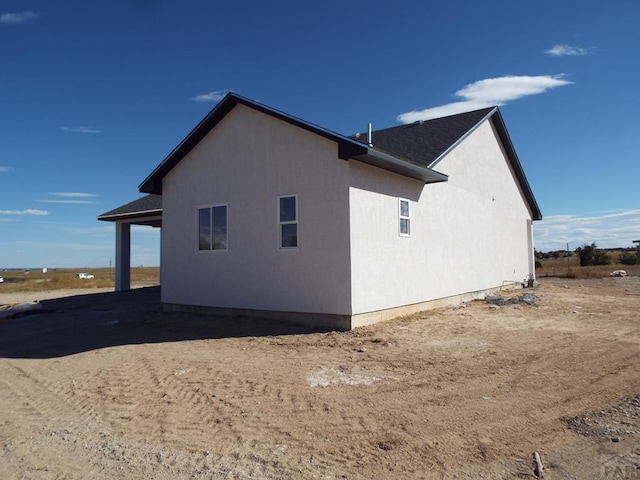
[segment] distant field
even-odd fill
[[[90,269],[82,268],[80,269],[51,269],[45,274],[40,269],[29,270],[27,275],[23,270],[0,271],[0,276],[4,277],[4,283],[0,284],[0,292],[8,293],[29,292],[38,292],[61,289],[86,288],[105,288],[114,287],[114,280],[115,270],[108,268],[98,268]],[[581,267],[577,253],[568,258],[536,259],[543,266],[536,268],[536,277],[594,278],[608,277],[611,272],[618,269],[625,270],[629,275],[640,276],[640,265],[632,266],[615,263],[619,257],[615,251],[610,253],[614,263],[606,266]],[[131,283],[132,287],[160,285],[160,267],[132,267],[131,272]],[[93,279],[77,279],[77,273],[88,273],[95,275]]]
[[[77,288],[101,288],[114,287],[114,280],[115,270],[108,268],[97,268],[93,269],[51,269],[44,273],[40,270],[18,271],[0,271],[0,276],[4,277],[4,283],[0,284],[0,292],[9,293],[46,291],[51,290]],[[132,267],[131,272],[131,286],[145,286],[158,285],[160,280],[160,267]],[[77,278],[77,273],[89,273],[94,275],[94,279],[83,279]]]
[[[578,255],[572,252],[573,256],[566,258],[537,259],[543,266],[536,268],[536,277],[548,277],[550,276],[572,278],[599,278],[606,277],[615,270],[625,270],[628,275],[640,275],[640,265],[624,265],[617,263],[619,252],[608,252],[612,260],[612,265],[581,267]]]

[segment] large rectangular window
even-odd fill
[[[290,195],[288,196],[282,196],[278,198],[278,211],[279,249],[294,249],[298,247],[298,220],[297,195]]]
[[[227,205],[214,205],[214,206],[198,208],[198,251],[217,250],[228,250],[227,233]]]
[[[410,236],[411,231],[410,218],[410,201],[405,199],[399,198],[399,234],[402,236]]]

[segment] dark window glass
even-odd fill
[[[401,220],[400,218],[400,233],[404,235],[409,235],[410,233],[410,221],[411,220],[402,218]]]
[[[407,201],[401,200],[400,203],[400,215],[404,217],[409,217],[409,202]]]
[[[281,248],[288,248],[297,247],[298,245],[297,223],[292,223],[288,224],[281,224]]]
[[[209,250],[211,247],[211,208],[200,208],[199,211],[199,250]]]
[[[213,234],[212,235],[212,248],[226,250],[227,248],[227,206],[220,206],[212,207],[213,226],[212,227]]]
[[[296,215],[296,197],[293,196],[289,197],[280,197],[280,222],[293,222],[297,220]]]

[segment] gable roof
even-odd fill
[[[396,158],[392,155],[373,149],[354,139],[336,133],[233,93],[228,93],[212,110],[181,142],[149,176],[138,186],[142,193],[162,194],[162,178],[177,164],[237,105],[241,104],[334,141],[338,144],[338,157],[345,160],[354,159],[397,173],[429,183],[447,181],[447,176],[433,170],[424,165]]]
[[[373,131],[371,140],[374,149],[388,152],[395,157],[433,169],[438,163],[444,157],[487,119],[491,120],[499,137],[507,157],[531,211],[533,220],[542,220],[542,215],[534,196],[512,143],[502,116],[498,106],[486,108],[459,114]],[[351,137],[363,143],[367,142],[367,133],[361,133]]]
[[[368,146],[366,133],[347,137],[233,93],[228,93],[192,131],[175,148],[139,186],[140,192],[162,195],[162,179],[174,167],[237,105],[241,104],[334,141],[338,146],[338,157],[345,160],[352,159],[428,183],[447,181],[447,176],[434,170],[437,163],[487,119],[491,120],[500,139],[508,159],[535,221],[543,218],[511,141],[498,107],[492,107],[411,124],[398,126],[372,132],[372,146]]]
[[[430,166],[468,134],[496,109],[494,107],[423,121],[372,131],[372,139],[373,148],[388,152],[393,155],[425,166]],[[360,133],[351,137],[363,143],[367,141],[367,133]]]

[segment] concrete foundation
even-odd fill
[[[482,299],[486,296],[502,290],[511,290],[522,287],[521,283],[514,282],[490,289],[462,294],[420,303],[354,315],[319,314],[304,312],[290,312],[244,309],[162,303],[163,312],[180,312],[210,315],[258,318],[277,321],[282,321],[311,326],[345,331],[425,311],[456,305],[478,299]]]

